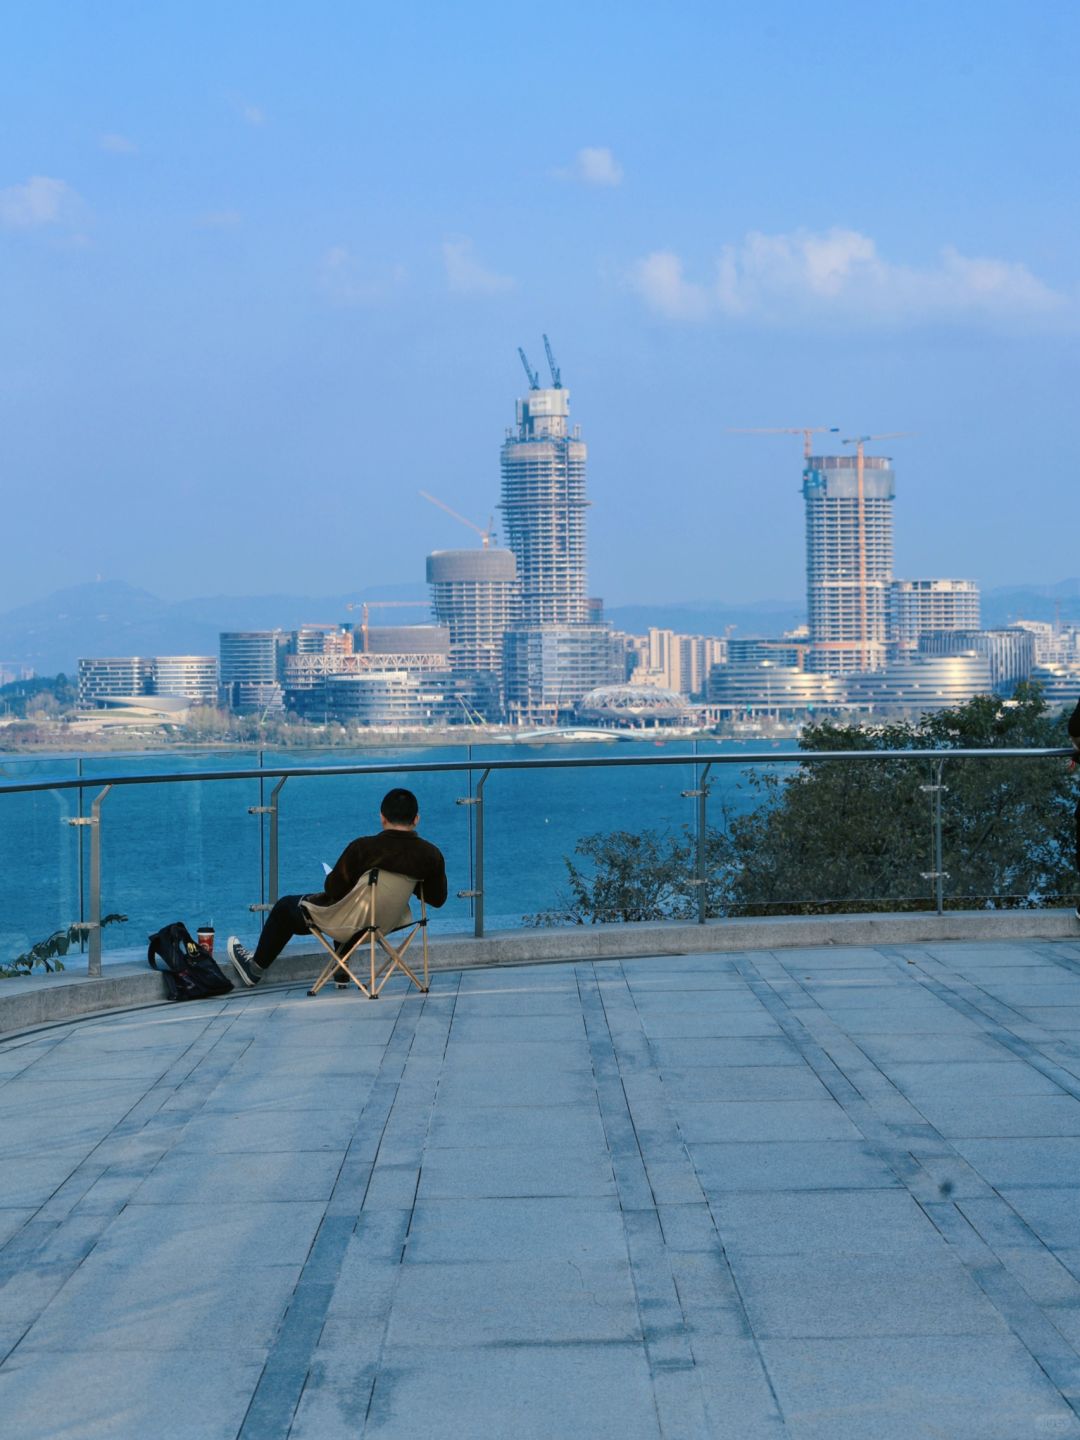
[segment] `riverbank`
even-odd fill
[[[78,729],[63,723],[36,727],[39,735],[12,743],[7,732],[22,722],[0,722],[0,761],[6,756],[19,757],[51,755],[74,759],[83,755],[164,753],[176,750],[192,751],[331,750],[385,749],[389,747],[453,747],[500,744],[601,743],[627,741],[654,743],[759,739],[767,742],[797,738],[801,726],[782,722],[740,724],[711,728],[619,728],[604,732],[591,728],[587,736],[576,725],[539,731],[510,725],[362,728],[347,732],[335,727],[292,727],[287,735],[276,729],[261,738],[219,737],[194,737],[182,730],[164,731],[156,727],[149,733],[130,728]]]

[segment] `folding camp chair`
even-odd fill
[[[311,932],[330,957],[308,994],[314,996],[331,978],[346,988],[350,981],[368,998],[377,999],[390,975],[399,968],[422,993],[428,993],[429,979],[426,907],[421,886],[415,879],[374,867],[359,878],[352,890],[340,901],[321,907],[304,898],[300,903]],[[422,934],[423,983],[403,958],[418,931]],[[367,973],[363,982],[350,966],[350,959],[366,944],[368,951]],[[414,892],[420,897],[420,918],[411,914],[409,902]],[[402,931],[408,932],[400,942],[394,945],[387,937]]]

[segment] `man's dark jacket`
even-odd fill
[[[423,896],[426,903],[437,908],[445,903],[448,893],[444,859],[438,848],[423,839],[413,831],[386,829],[374,835],[357,838],[348,845],[326,878],[323,893],[309,898],[317,905],[325,906],[344,898],[352,889],[361,875],[374,867],[413,878],[423,885]]]

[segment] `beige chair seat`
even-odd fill
[[[304,898],[300,903],[312,933],[330,957],[308,994],[314,996],[331,979],[347,986],[351,981],[367,998],[377,999],[390,975],[399,968],[423,994],[429,990],[426,908],[420,883],[413,878],[374,867],[362,875],[347,895],[331,905],[319,906]],[[423,982],[403,959],[418,931],[422,936]],[[369,954],[363,981],[355,972],[349,961],[365,945]],[[420,901],[420,917],[413,916],[409,904],[415,892]],[[388,936],[408,931],[401,940],[393,944]]]

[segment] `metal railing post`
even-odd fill
[[[475,794],[457,799],[456,804],[475,808],[476,817],[473,848],[473,882],[472,889],[457,891],[458,898],[470,898],[474,903],[474,937],[480,940],[484,935],[484,802],[483,789],[491,770],[487,766],[477,784]]]
[[[264,881],[260,891],[266,898],[248,907],[251,911],[265,913],[272,909],[278,898],[279,880],[279,811],[278,796],[290,776],[286,775],[280,779],[271,792],[269,804],[248,807],[248,813],[258,815],[260,819],[260,869],[262,870],[264,816],[269,815],[269,850],[268,863],[269,873],[268,886]],[[260,776],[260,791],[264,782]]]
[[[260,886],[260,907],[265,911],[265,903],[267,899],[266,868],[265,827],[264,816],[266,812],[265,797],[265,780],[262,772],[264,765],[264,751],[260,748],[257,753],[257,759],[259,771],[258,790],[259,838]]]
[[[85,922],[85,890],[83,829],[81,825],[76,827],[77,839],[78,889],[79,901],[79,923]],[[81,820],[84,815],[84,790],[81,785],[77,791],[77,816]],[[81,779],[83,775],[83,759],[79,756],[76,761],[76,774]],[[85,932],[81,931],[79,943],[80,954],[86,950]]]
[[[696,848],[694,885],[697,890],[697,924],[705,925],[707,917],[707,865],[706,861],[708,777],[713,761],[708,761],[698,777],[695,789],[682,792],[684,797],[696,799]]]
[[[921,791],[931,796],[931,817],[934,850],[933,869],[929,872],[922,872],[922,878],[934,880],[935,905],[936,912],[939,916],[943,914],[944,891],[942,882],[949,876],[943,871],[942,796],[946,789],[942,782],[944,759],[938,759],[932,763],[932,779],[930,784],[921,786]]]
[[[942,802],[944,787],[942,781],[944,761],[940,760],[936,763],[934,796],[935,880],[936,910],[938,915],[943,915],[943,884],[945,876],[943,869]]]
[[[485,783],[490,773],[486,768],[477,785],[475,800],[476,804],[476,835],[475,844],[476,866],[475,872],[476,904],[474,933],[476,939],[484,938],[484,891],[485,887],[484,856],[484,800],[483,791]]]
[[[89,822],[91,827],[90,862],[90,902],[88,976],[100,979],[102,946],[101,927],[101,873],[100,814],[103,801],[113,787],[107,784],[92,802]]]
[[[278,797],[289,776],[281,779],[271,792],[269,809],[270,813],[269,857],[269,878],[268,899],[271,909],[279,897],[279,808]]]

